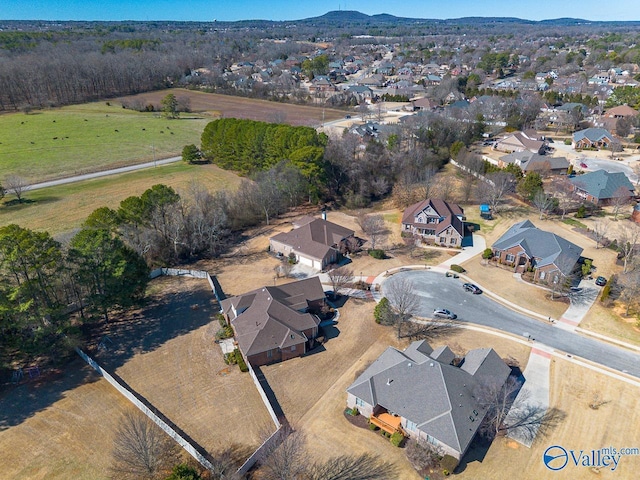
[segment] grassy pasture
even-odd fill
[[[20,113],[0,115],[0,180],[9,174],[17,174],[24,177],[31,183],[148,161],[157,158],[179,155],[184,145],[192,143],[199,144],[202,130],[211,117],[183,113],[183,118],[176,120],[167,120],[157,113],[141,113],[123,108],[117,103],[96,102],[50,110],[39,111],[28,114]]]
[[[240,180],[236,175],[212,165],[188,165],[183,162],[117,175],[27,192],[25,196],[27,203],[19,204],[7,204],[12,198],[6,197],[4,204],[0,205],[0,226],[16,223],[24,227],[36,230],[46,230],[53,234],[65,232],[78,227],[94,209],[104,206],[116,208],[122,200],[132,195],[139,195],[154,184],[162,183],[172,187],[178,191],[186,189],[191,181],[195,180],[203,184],[211,191],[236,188]]]

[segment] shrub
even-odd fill
[[[386,319],[387,315],[390,310],[390,302],[386,297],[382,297],[380,301],[375,307],[373,312],[374,316],[375,322],[379,324]]]
[[[248,372],[249,370],[240,351],[236,348],[233,353],[235,354],[235,357],[238,365],[241,372]]]
[[[296,256],[294,252],[291,252],[288,256],[288,262],[293,265],[297,263],[297,259]]]
[[[583,204],[578,207],[578,208],[575,215],[576,218],[585,218],[586,216],[587,210],[585,205]]]
[[[571,145],[572,142],[571,139],[565,139],[564,142],[565,145]]]
[[[225,316],[221,313],[219,313],[215,315],[221,327],[224,328],[228,326]]]
[[[492,258],[493,256],[493,252],[491,248],[487,248],[483,251],[482,256],[482,258],[487,260]]]
[[[610,295],[612,286],[614,279],[614,275],[612,275],[608,280],[603,289],[601,295],[601,299],[600,299],[602,303],[606,303]]]
[[[372,423],[369,423],[369,429],[373,431],[376,431],[379,427]]]
[[[457,273],[465,273],[466,270],[462,267],[458,265],[452,264],[449,269]]]
[[[369,251],[368,249],[368,254],[372,257],[376,259],[381,260],[385,259],[386,257],[384,250],[380,249],[370,249]]]
[[[396,432],[391,435],[390,440],[391,444],[397,447],[401,446],[405,438],[400,432]]]
[[[344,412],[351,416],[355,416],[359,415],[359,412],[356,406],[352,408],[346,408]]]
[[[450,455],[444,455],[441,461],[441,466],[443,469],[443,473],[445,472],[450,472],[444,474],[446,475],[450,474],[449,473],[454,471],[457,466],[459,462],[456,458]]]
[[[231,326],[226,326],[222,328],[216,333],[216,338],[217,340],[221,340],[231,338],[235,335]]]
[[[224,360],[227,365],[233,365],[237,364],[237,358],[236,360],[235,350],[234,352],[226,353],[224,356]]]
[[[370,284],[362,280],[359,280],[353,283],[353,287],[359,290],[361,290],[365,291],[370,290]]]

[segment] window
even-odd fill
[[[437,445],[439,442],[433,437],[429,435],[426,435],[426,439],[428,443],[435,445]]]
[[[544,280],[546,275],[546,272],[542,271],[540,271],[539,279]]]
[[[505,258],[507,262],[514,262],[515,260],[515,256],[512,254],[507,254]]]
[[[364,401],[357,397],[355,402],[357,407],[363,407],[365,406]]]
[[[456,240],[455,238],[451,238],[450,240],[450,244],[454,245],[456,244]]]
[[[409,420],[406,421],[406,426],[407,430],[412,431],[416,431],[417,426],[416,423]]]
[[[292,347],[291,345],[291,350],[292,352],[296,351],[296,347],[294,344]]]
[[[444,243],[442,244],[446,243],[446,237],[440,237],[439,239],[440,243]]]
[[[273,350],[268,350],[267,353],[267,358],[272,358],[273,356]]]

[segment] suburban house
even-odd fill
[[[292,252],[299,263],[320,270],[325,269],[328,265],[337,263],[349,237],[354,237],[354,231],[328,221],[324,218],[320,219],[309,216],[304,216],[293,223],[293,231],[280,233],[270,238],[270,250],[288,257]]]
[[[561,175],[566,174],[570,163],[565,157],[551,157],[546,155],[542,155],[528,151],[516,152],[500,157],[498,164],[502,169],[510,164],[515,164],[522,170],[525,175],[530,172],[537,172],[541,174],[548,174]]]
[[[245,359],[254,366],[270,364],[301,356],[314,346],[315,339],[318,335],[320,319],[308,311],[317,311],[324,305],[325,296],[319,277],[311,277],[306,279],[276,287],[266,286],[238,296],[225,299],[221,303],[221,309],[227,320],[233,328],[238,346]]]
[[[597,148],[608,147],[613,141],[613,136],[608,130],[601,128],[589,128],[573,133],[573,142],[572,144],[575,149],[586,148]]]
[[[604,113],[604,116],[610,118],[615,118],[636,117],[640,112],[636,110],[625,104],[626,105],[620,105],[612,108],[608,110]]]
[[[496,142],[493,147],[494,150],[502,151],[508,153],[529,151],[534,153],[543,154],[547,147],[547,143],[545,140],[541,140],[524,132],[515,132]]]
[[[465,230],[464,222],[465,218],[463,210],[459,205],[449,203],[439,199],[427,199],[409,206],[405,209],[402,220],[402,232],[420,236],[424,241],[446,246],[462,246]]]
[[[555,234],[538,229],[532,222],[526,220],[515,224],[508,229],[492,246],[494,261],[512,267],[516,273],[524,273],[530,269],[534,271],[534,281],[551,284],[556,284],[572,274],[581,255],[583,249]]]
[[[623,203],[630,200],[634,195],[634,186],[623,172],[615,172],[611,173],[601,169],[571,178],[570,180],[577,195],[586,200],[597,205],[608,205],[617,202]]]
[[[414,342],[403,351],[390,347],[377,358],[347,389],[347,405],[369,418],[371,423],[390,433],[400,432],[413,438],[420,439],[440,448],[442,452],[460,460],[467,450],[487,412],[477,399],[479,389],[487,385],[501,387],[509,376],[511,370],[492,348],[483,348],[469,351],[463,359],[456,359],[454,353],[446,346],[433,349],[425,340]]]

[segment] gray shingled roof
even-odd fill
[[[280,233],[270,238],[276,241],[289,246],[295,251],[307,257],[318,260],[322,260],[332,247],[338,244],[341,240],[354,234],[354,231],[328,221],[311,217],[304,217],[293,225],[298,227],[289,232]]]
[[[578,142],[584,138],[588,139],[592,143],[598,142],[607,137],[610,141],[613,138],[611,134],[608,130],[601,128],[589,128],[573,133],[573,141]]]
[[[517,245],[521,246],[529,257],[536,259],[535,266],[540,267],[553,264],[565,275],[569,275],[572,271],[581,254],[583,249],[555,234],[538,229],[532,222],[526,220],[515,224],[492,245],[494,249],[503,251]]]
[[[593,172],[588,173],[571,178],[570,181],[580,189],[586,192],[599,200],[612,198],[616,196],[618,189],[623,188],[629,192],[630,197],[635,188],[623,172],[616,172],[610,173],[604,170],[598,170]]]
[[[479,384],[476,375],[481,371],[485,378],[491,376],[496,381],[504,383],[509,374],[509,369],[503,361],[501,365],[493,362],[482,362],[475,375],[457,367],[441,362],[423,353],[430,350],[426,342],[415,342],[403,352],[390,347],[357,378],[347,391],[372,406],[378,405],[417,424],[419,430],[435,438],[461,453],[465,452],[476,432],[484,416],[485,412],[473,396]],[[477,358],[490,356],[484,350],[495,353],[490,349],[484,349],[479,354],[473,354],[473,362],[478,363]],[[440,353],[446,352],[445,348],[439,348]]]
[[[229,315],[236,334],[236,338],[240,348],[245,355],[253,355],[277,348],[286,348],[293,345],[304,343],[308,340],[302,331],[319,325],[319,318],[305,312],[309,302],[324,299],[324,292],[318,277],[312,277],[307,279],[276,287],[264,287],[239,296],[223,300],[221,304],[223,311]],[[236,317],[233,312],[233,308],[237,313]]]
[[[524,172],[535,171],[543,171],[547,169],[553,170],[560,169],[566,169],[570,166],[568,160],[564,157],[551,157],[546,155],[542,155],[528,151],[516,152],[500,157],[500,160],[506,163],[518,165]]]

